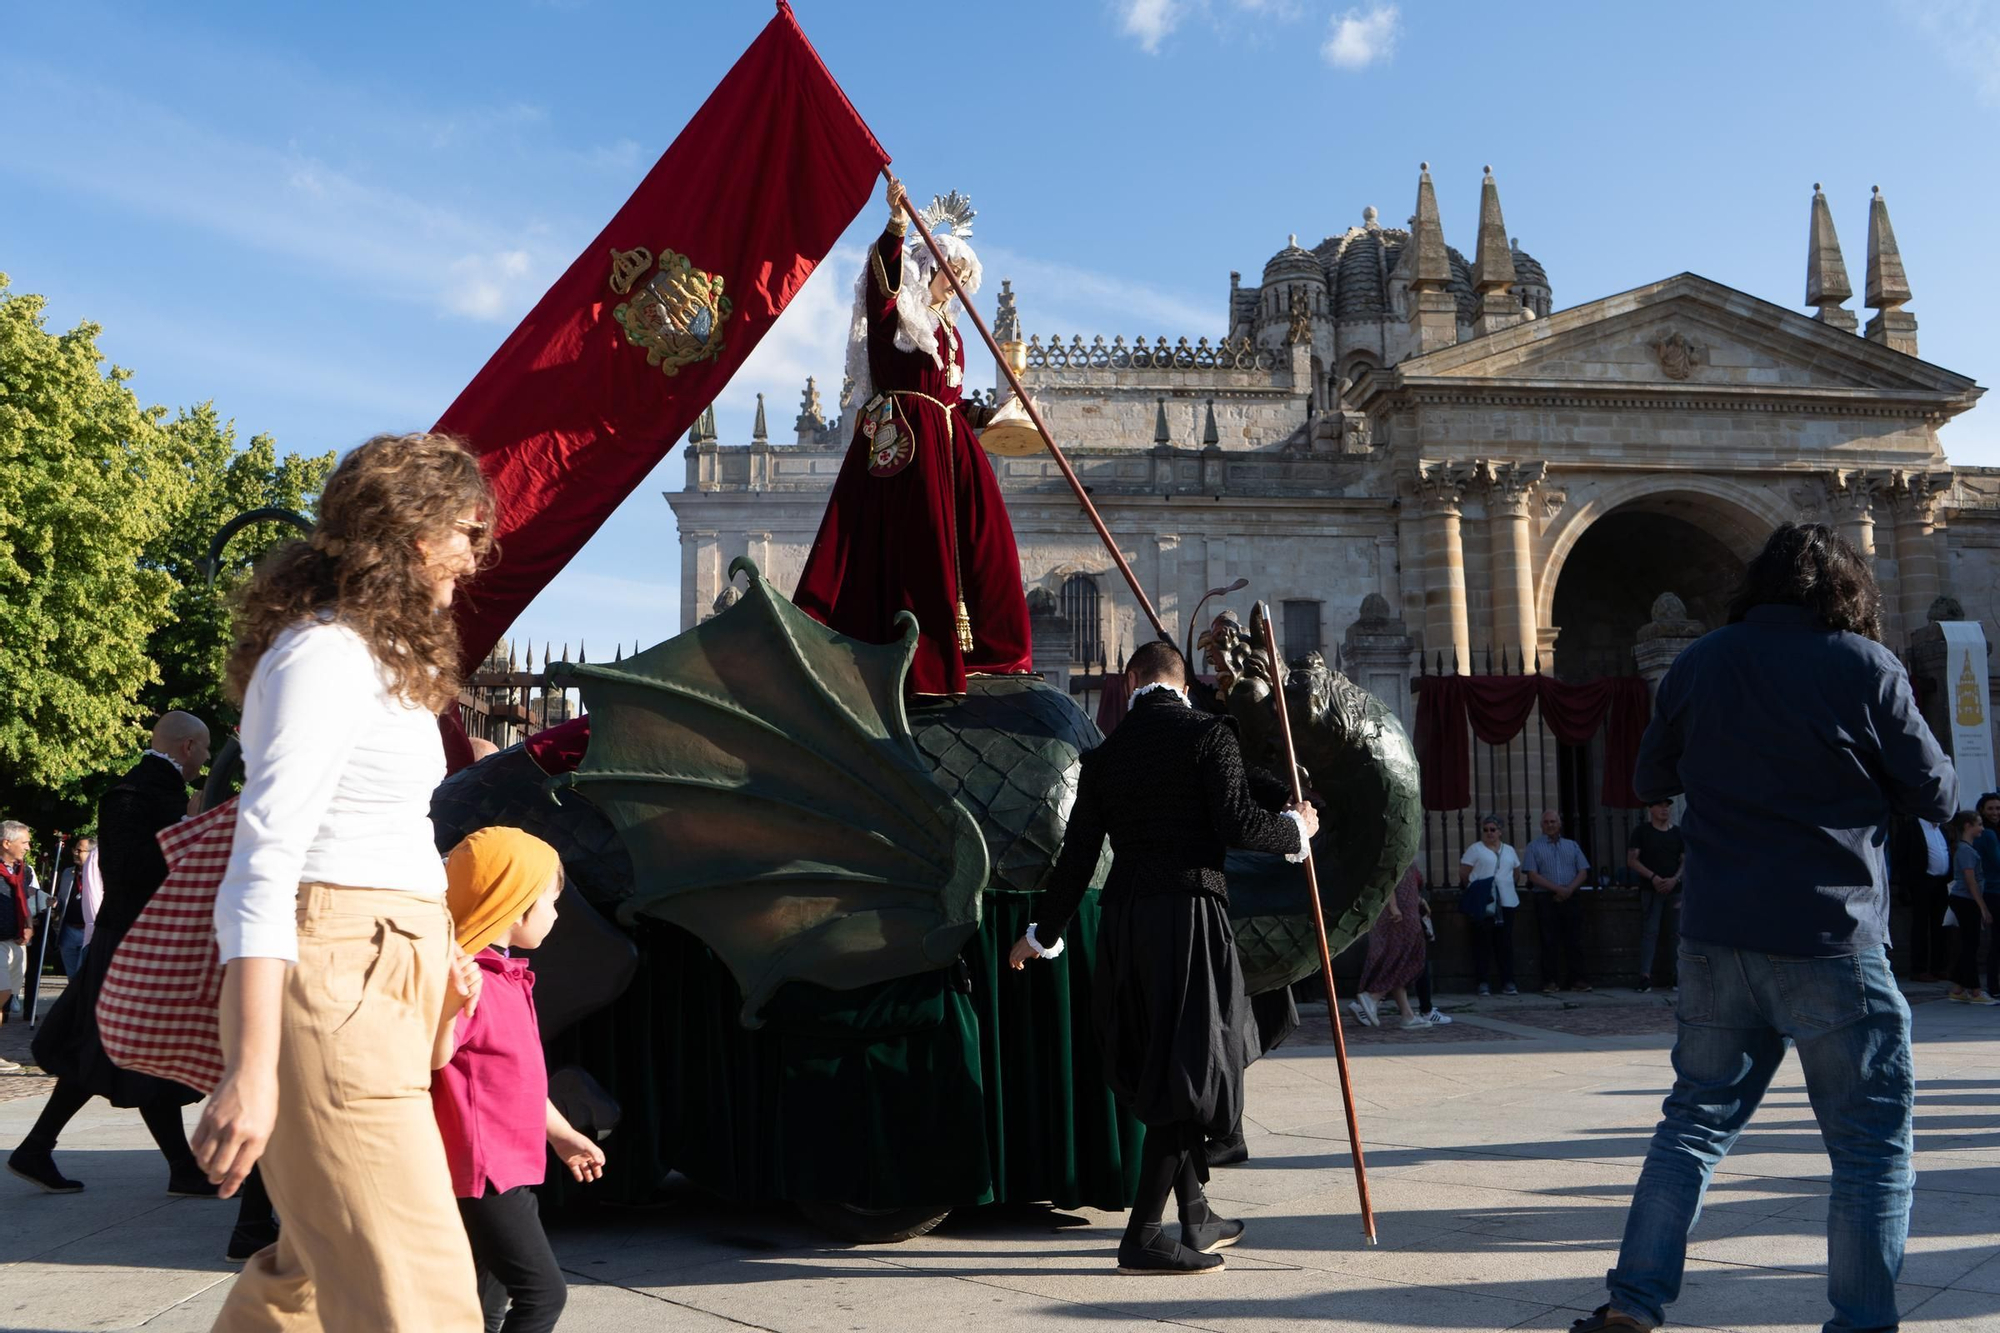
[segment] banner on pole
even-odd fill
[[[496,493],[498,560],[456,598],[463,666],[470,670],[712,402],[873,193],[888,158],[780,0],[776,14],[605,227],[467,386],[435,427],[466,439]],[[643,113],[643,101],[610,104]]]
[[[1987,644],[1981,623],[1974,621],[1949,621],[1940,623],[1946,643],[1945,684],[1949,700],[1951,748],[1961,793],[1974,794],[1997,790],[1990,708]]]

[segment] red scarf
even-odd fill
[[[28,905],[26,889],[28,874],[28,864],[25,859],[10,868],[0,864],[0,881],[4,881],[11,889],[16,911],[16,924],[14,932],[5,938],[10,942],[21,938],[22,931],[33,927]]]

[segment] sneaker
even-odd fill
[[[1449,1025],[1453,1020],[1450,1016],[1433,1007],[1428,1014],[1423,1015],[1432,1026]]]
[[[1598,1307],[1590,1316],[1572,1322],[1572,1333],[1652,1333],[1655,1326],[1644,1323],[1631,1316],[1612,1311],[1607,1305]]]
[[[22,1071],[23,1065],[0,1056],[0,1073],[13,1073]]]
[[[1975,1006],[2000,1006],[2000,998],[1996,998],[1984,990],[1975,990],[1970,993],[1966,1002]]]
[[[1427,1030],[1432,1024],[1427,1017],[1420,1015],[1414,1015],[1401,1021],[1400,1027],[1405,1030],[1422,1029]]]
[[[1570,988],[1573,992],[1580,993],[1587,993],[1593,991],[1594,987],[1589,982],[1579,981]]]
[[[231,1232],[225,1254],[226,1261],[234,1263],[245,1263],[264,1248],[276,1243],[278,1235],[278,1224],[274,1222],[264,1225],[237,1226]]]
[[[1489,985],[1483,982],[1478,984],[1476,991],[1477,995],[1482,997],[1491,996],[1491,991]]]
[[[7,1168],[14,1175],[51,1194],[69,1194],[81,1192],[84,1186],[81,1182],[64,1177],[56,1168],[51,1154],[44,1152],[33,1152],[17,1149],[8,1159]]]
[[[1350,1013],[1358,1024],[1365,1027],[1377,1025],[1376,1021],[1369,1013],[1359,999],[1348,1001],[1347,1007]]]
[[[1653,989],[1651,979],[1643,976],[1639,980],[1638,984],[1635,988],[1636,992],[1641,994],[1648,993]]]
[[[1971,993],[1955,985],[1946,997],[1949,1002],[1965,1004],[1971,1002]]]
[[[1554,981],[1549,981],[1544,983],[1541,989],[1541,993],[1546,996],[1552,996],[1556,994],[1559,988]]]
[[[1514,996],[1519,994],[1518,988],[1515,983],[1509,982],[1504,985],[1503,990],[1503,994],[1510,996]]]

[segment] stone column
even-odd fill
[[[1901,630],[1906,636],[1914,633],[1925,624],[1928,611],[1941,592],[1934,528],[1935,507],[1952,480],[1949,472],[1930,473],[1903,473],[1896,476],[1890,500],[1895,522],[1895,552],[1898,565],[1898,588],[1895,603],[1901,614]]]
[[[1417,484],[1425,524],[1424,583],[1423,596],[1425,612],[1424,651],[1434,659],[1455,663],[1451,670],[1464,671],[1470,668],[1470,647],[1465,573],[1461,527],[1463,497],[1474,475],[1471,465],[1459,462],[1419,460]]]
[[[1877,492],[1882,488],[1884,478],[1862,472],[1837,470],[1828,478],[1827,485],[1829,511],[1838,530],[1873,568],[1875,555],[1873,508]]]
[[[1953,750],[1951,717],[1952,695],[1947,685],[1949,655],[1940,622],[1966,619],[1963,605],[1950,596],[1939,596],[1926,611],[1924,619],[1909,635],[1909,666],[1912,689],[1925,720],[1938,744],[1949,755]],[[1978,793],[1961,793],[1961,806],[1969,808]]]
[[[1490,643],[1504,652],[1512,648],[1527,663],[1538,647],[1530,509],[1534,491],[1546,474],[1546,462],[1528,463],[1482,463],[1479,468],[1486,483],[1492,574],[1492,619]]]
[[[1409,681],[1412,674],[1414,645],[1403,621],[1393,617],[1389,601],[1379,594],[1368,594],[1361,603],[1359,618],[1346,629],[1341,648],[1341,658],[1347,678],[1373,695],[1396,714],[1407,732],[1415,734]]]
[[[1178,635],[1181,631],[1179,621],[1179,557],[1180,535],[1171,533],[1155,535],[1155,576],[1152,595],[1155,600],[1155,608],[1169,633]],[[1151,637],[1151,626],[1142,631],[1147,637]]]
[[[1668,669],[1681,652],[1706,632],[1704,624],[1688,617],[1686,606],[1677,595],[1667,591],[1656,598],[1651,608],[1651,621],[1637,632],[1633,653],[1636,667],[1654,695]]]

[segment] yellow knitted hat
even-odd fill
[[[540,839],[513,827],[486,827],[467,836],[452,851],[446,861],[448,901],[458,943],[464,952],[471,955],[493,943],[524,915],[560,873],[560,860],[554,848]]]

